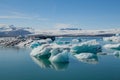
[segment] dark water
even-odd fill
[[[8,48],[0,48],[0,80],[120,80],[120,75],[119,77],[120,71],[120,58],[118,58],[112,55],[98,55],[98,58],[95,63],[86,62],[82,62],[77,60],[72,59],[71,58],[70,63],[51,63],[47,60],[43,59],[39,59],[39,60],[34,58],[30,56],[30,49],[26,49]],[[101,41],[101,38],[96,38],[102,45],[105,44],[105,43]],[[103,51],[111,53],[115,52],[113,51],[108,50],[103,50]],[[86,39],[87,38],[83,39],[86,40]],[[93,38],[88,38],[91,39]]]

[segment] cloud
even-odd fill
[[[55,26],[56,29],[67,28],[79,28],[81,26],[78,24],[68,24],[62,23],[59,23],[55,24]]]
[[[46,18],[40,17],[37,15],[38,16],[34,15],[31,15],[18,12],[12,11],[7,12],[10,14],[6,15],[0,15],[0,19],[24,19],[33,20],[44,21],[48,21],[50,19]]]
[[[62,28],[68,28],[72,26],[71,24],[58,23],[56,25],[55,23],[55,28],[59,29]]]
[[[20,16],[0,16],[0,19],[30,19],[30,17]]]
[[[24,16],[19,16],[15,15],[17,16],[0,16],[0,19],[24,19],[33,20],[44,21],[48,21],[50,19],[37,17],[32,16],[34,17]]]

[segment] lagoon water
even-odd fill
[[[0,47],[0,80],[120,80],[120,75],[119,77],[120,71],[120,58],[112,55],[98,55],[96,60],[95,62],[79,61],[71,58],[69,63],[50,63],[48,60],[44,59],[37,59],[33,57],[30,56],[31,49],[27,49],[25,48],[21,49],[17,48],[6,48]],[[92,39],[95,39],[103,45],[107,43],[105,42],[103,42],[101,37],[95,38],[97,37],[91,38],[85,37],[81,39],[85,40],[84,41]],[[107,50],[103,49],[103,52],[109,53],[113,53],[115,51],[113,50]],[[74,38],[61,38],[56,40],[66,40],[68,41]]]

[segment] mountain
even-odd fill
[[[33,33],[33,29],[32,29],[28,27],[27,28],[21,27],[17,27],[13,25],[7,25],[3,24],[5,25],[0,25],[0,37],[14,37],[22,35],[20,36],[22,36]]]

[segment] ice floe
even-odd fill
[[[104,37],[103,40],[106,41],[116,42],[120,42],[120,36],[113,36],[111,37]]]
[[[79,44],[73,45],[71,49],[71,53],[73,54],[77,54],[85,52],[92,53],[93,53],[101,52],[101,45],[95,40],[91,40],[89,41],[83,42]]]
[[[51,62],[69,62],[69,51],[68,50],[64,50],[59,48],[55,48],[51,50],[51,55],[49,59]]]
[[[79,44],[77,43],[81,42],[81,39],[72,39],[72,43],[75,44]]]
[[[116,44],[107,44],[103,46],[104,48],[111,49],[120,50],[120,43]]]
[[[31,56],[40,57],[49,57],[50,56],[50,52],[51,48],[49,44],[43,44],[45,45],[38,46],[38,47],[33,49],[31,53]]]

